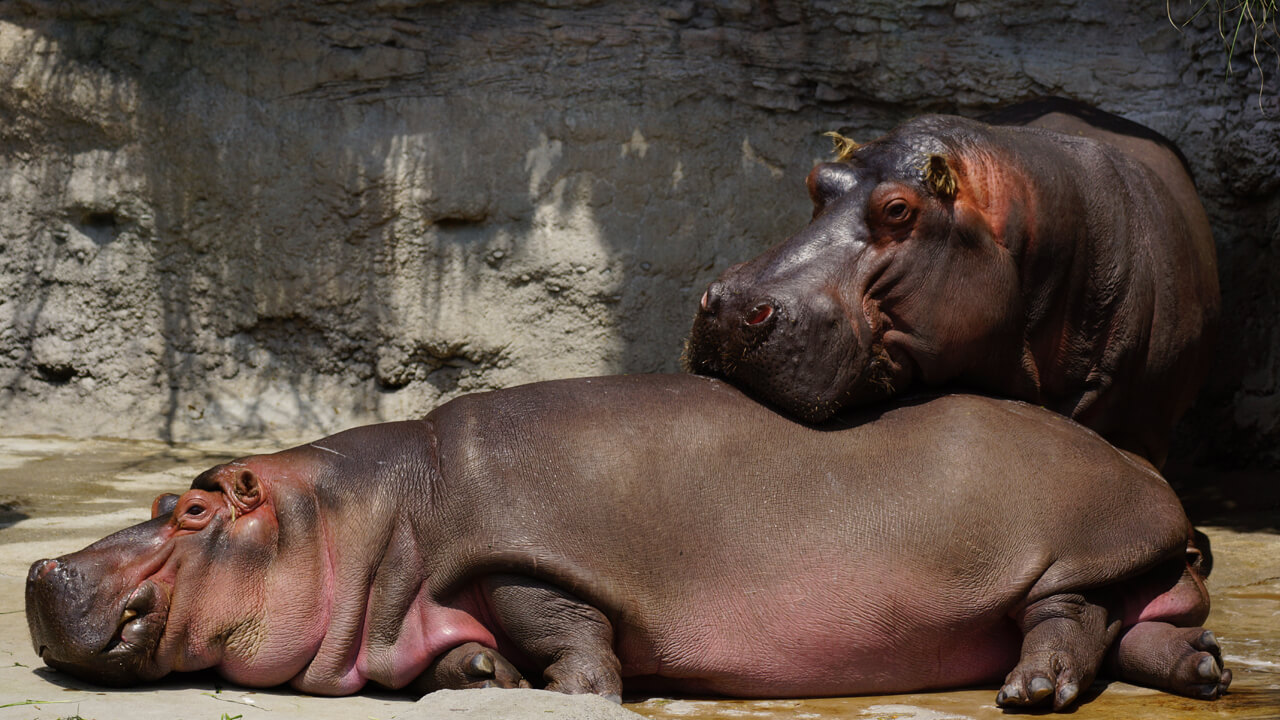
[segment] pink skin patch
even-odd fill
[[[439,605],[420,595],[419,601],[413,606],[405,620],[404,629],[395,645],[381,652],[388,660],[385,672],[369,678],[389,687],[403,687],[423,673],[437,657],[462,644],[476,642],[492,649],[496,647],[496,641],[492,633],[467,612]],[[367,649],[361,656],[361,661],[367,661],[372,655]]]
[[[958,216],[967,210],[979,215],[991,231],[997,243],[1007,246],[1007,219],[1015,205],[1020,206],[1026,225],[1031,226],[1036,213],[1034,199],[1026,189],[1032,186],[1029,179],[1012,168],[1011,164],[992,154],[974,152],[958,158],[957,170],[962,179],[956,202]]]
[[[1188,568],[1174,587],[1149,599],[1138,613],[1137,622],[1162,621],[1178,624],[1198,625],[1204,620],[1208,610],[1208,596],[1207,591],[1198,575]]]
[[[681,608],[666,611],[681,618],[677,628],[657,617],[635,621],[652,629],[640,636],[620,631],[617,647],[629,687],[704,692],[743,697],[787,697],[903,692],[999,681],[1016,662],[1022,637],[1006,614],[1007,608],[997,607],[976,617],[958,607],[921,607],[904,593],[877,586],[856,598],[835,594],[829,578],[840,577],[835,569],[814,567],[811,582],[793,580],[784,587],[772,585],[746,589],[743,595],[728,599],[716,588],[704,596],[688,598]],[[885,618],[870,608],[898,608],[901,612]]]

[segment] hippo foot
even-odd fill
[[[1044,653],[1031,657],[1024,656],[1017,666],[1008,675],[996,698],[997,704],[1002,707],[1026,707],[1052,703],[1053,710],[1062,710],[1077,700],[1082,682],[1073,657],[1058,653]]]
[[[1164,622],[1141,622],[1126,631],[1108,657],[1108,670],[1122,680],[1193,698],[1213,700],[1226,693],[1232,679],[1232,672],[1223,666],[1221,649],[1213,632],[1201,627],[1178,627]]]
[[[439,657],[413,685],[416,690],[424,693],[442,689],[499,688],[530,688],[529,684],[515,667],[497,652],[478,643],[470,642],[459,646]]]
[[[1055,711],[1061,711],[1077,701],[1081,690],[1091,685],[1109,647],[1119,630],[1119,624],[1109,622],[1106,609],[1081,595],[1063,594],[1045,598],[1025,608],[1020,621],[1024,630],[1023,644],[1019,662],[1008,675],[996,698],[997,704],[1003,707],[1026,707],[1050,704]]]

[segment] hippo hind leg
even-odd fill
[[[1149,621],[1138,623],[1127,629],[1108,655],[1106,665],[1108,673],[1125,681],[1185,696],[1209,700],[1216,699],[1226,692],[1232,678],[1231,670],[1223,668],[1220,648],[1212,632],[1201,627],[1180,627],[1164,622]]]
[[[459,646],[437,658],[427,670],[415,680],[411,687],[416,692],[427,693],[442,689],[499,688],[529,688],[529,684],[515,667],[495,650],[474,642],[469,642]]]
[[[1200,626],[1208,615],[1209,599],[1203,581],[1208,569],[1204,559],[1204,541],[1197,537],[1188,547],[1185,562],[1172,564],[1156,572],[1147,582],[1157,588],[1169,588],[1144,601],[1138,610],[1131,610],[1130,614],[1144,618],[1125,629],[1106,659],[1107,673],[1124,681],[1190,697],[1211,700],[1225,693],[1232,679],[1232,671],[1223,667],[1221,650],[1213,633]],[[1177,579],[1170,584],[1168,576],[1173,576]]]
[[[514,575],[496,575],[485,578],[484,587],[496,619],[512,643],[530,660],[543,668],[546,689],[571,694],[599,694],[615,702],[621,702],[620,662],[613,649],[613,631],[611,623],[597,608],[558,588],[535,579]]]
[[[1079,594],[1062,594],[1047,597],[1029,605],[1021,613],[1019,619],[1023,634],[1023,642],[1019,662],[1008,675],[996,698],[997,704],[1003,707],[1023,707],[1050,704],[1056,710],[1062,710],[1076,701],[1082,688],[1087,688],[1093,681],[1101,665],[1107,650],[1118,633],[1120,624],[1110,620],[1107,609]]]

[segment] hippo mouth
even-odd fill
[[[40,644],[36,653],[49,667],[100,684],[111,686],[128,686],[148,678],[146,670],[159,646],[167,624],[169,605],[168,592],[157,582],[147,578],[125,600],[111,632],[98,647],[62,647],[56,642]]]
[[[155,581],[148,579],[141,583],[126,600],[118,622],[116,631],[102,652],[106,654],[150,654],[158,645],[166,625],[168,610],[167,595]]]

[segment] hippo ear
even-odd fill
[[[246,513],[258,507],[265,499],[265,489],[257,475],[247,468],[240,468],[237,472],[231,473],[224,487],[224,492],[229,499],[241,513]]]
[[[923,169],[923,177],[925,185],[936,195],[943,200],[950,200],[956,196],[958,184],[954,173],[945,155],[937,154],[930,154]]]
[[[175,508],[180,498],[179,495],[171,493],[162,493],[156,497],[153,502],[151,514],[152,519],[171,513]]]
[[[806,184],[812,201],[814,205],[814,217],[818,215],[828,202],[848,192],[855,186],[856,178],[853,168],[843,163],[822,163],[813,168],[806,179]]]

